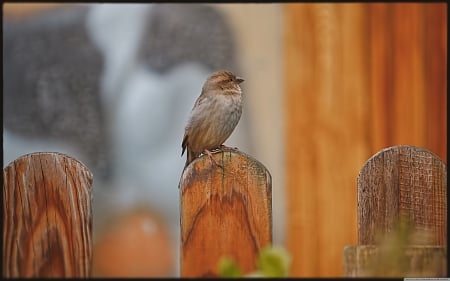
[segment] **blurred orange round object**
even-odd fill
[[[93,277],[166,277],[173,274],[174,266],[174,260],[173,247],[167,230],[160,221],[147,211],[138,210],[121,216],[115,220],[116,221],[104,230],[94,245],[93,256]]]

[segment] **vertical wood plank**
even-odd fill
[[[286,144],[287,158],[288,218],[287,241],[289,251],[293,254],[292,276],[342,276],[342,250],[345,245],[357,241],[356,200],[355,179],[358,171],[369,153],[368,98],[369,87],[368,74],[367,17],[365,4],[324,4],[289,4],[285,5],[286,101]]]
[[[388,102],[393,95],[393,69],[392,65],[393,57],[393,48],[392,15],[391,11],[385,3],[375,3],[368,6],[370,32],[370,78],[370,98],[372,118],[370,118],[371,123],[371,136],[372,154],[384,147],[389,143],[393,143],[394,109]]]
[[[381,247],[373,245],[360,245],[356,246],[350,245],[344,249],[345,269],[345,276],[348,277],[368,278],[372,279],[377,278],[429,278],[448,277],[447,272],[447,264],[446,260],[447,252],[446,248],[441,246],[425,246],[421,245],[403,246],[404,252],[399,255],[400,258],[393,258]]]
[[[408,3],[410,4],[397,3],[392,5],[392,26],[388,27],[393,29],[392,45],[394,54],[393,59],[393,95],[387,101],[393,103],[394,111],[393,122],[396,126],[392,132],[394,144],[413,144],[422,147],[426,146],[425,128],[426,114],[425,99],[427,94],[425,90],[424,77],[424,40],[423,36],[424,32],[423,9],[426,4]]]
[[[19,158],[3,169],[3,277],[89,277],[91,269],[92,255],[92,227],[91,194],[92,174],[82,163],[66,155],[58,153],[32,153]]]
[[[371,108],[372,154],[385,147],[401,144],[409,144],[424,147],[434,152],[443,160],[447,160],[447,124],[446,111],[447,64],[447,6],[443,3],[375,3],[369,5],[370,33],[370,48],[371,90],[370,94]]]
[[[433,233],[433,241],[430,241],[429,245],[447,246],[447,234],[446,221],[447,205],[446,201],[447,195],[447,174],[446,165],[434,153],[422,148],[411,146],[396,146],[384,149],[373,156],[364,165],[358,177],[358,222],[359,244],[364,245],[376,244],[376,236],[379,232],[389,233],[401,217],[409,219],[415,230],[427,230]]]
[[[225,168],[223,169],[212,163],[208,156],[204,156],[195,160],[183,172],[180,184],[181,264],[181,277],[218,277],[218,265],[221,257],[228,257],[234,259],[244,274],[256,270],[256,258],[260,249],[272,243],[272,209],[271,178],[270,174],[262,164],[244,153],[237,151],[227,151],[213,154],[214,160]]]
[[[288,193],[288,218],[287,240],[289,249],[293,254],[293,276],[340,276],[339,261],[335,259],[333,243],[338,244],[340,240],[352,241],[356,232],[347,233],[330,221],[336,216],[348,218],[357,212],[348,208],[355,207],[356,189],[351,197],[347,188],[354,188],[354,183],[360,167],[369,156],[385,147],[401,144],[410,144],[428,148],[443,159],[447,160],[446,117],[446,73],[446,25],[447,19],[446,4],[439,3],[365,4],[289,4],[285,5],[285,23],[286,143],[286,181]],[[341,223],[351,228],[355,221],[347,220]],[[351,40],[344,34],[353,34],[360,39]],[[354,53],[354,58],[361,58],[361,64],[350,59]],[[359,167],[351,168],[354,162],[358,162]],[[335,269],[330,269],[330,264],[336,264]],[[339,187],[338,192],[329,186]],[[362,97],[356,95],[355,87]],[[334,234],[331,239],[327,231]]]
[[[321,226],[321,222],[317,220],[316,229],[313,230],[314,220],[318,219],[316,206],[319,204],[316,192],[307,193],[305,186],[316,186],[315,177],[317,173],[317,165],[314,155],[308,152],[314,143],[313,138],[314,130],[309,135],[303,132],[308,132],[307,127],[315,118],[315,110],[310,110],[309,114],[301,113],[304,104],[316,109],[315,101],[312,94],[307,94],[313,91],[311,84],[314,84],[314,68],[317,55],[313,45],[307,42],[314,42],[314,33],[307,29],[312,29],[313,19],[312,6],[307,4],[288,4],[284,7],[285,19],[285,54],[286,100],[285,104],[286,122],[286,152],[286,165],[287,172],[286,177],[287,197],[287,242],[288,250],[292,256],[292,267],[291,276],[317,276],[318,245],[318,240],[307,233],[320,232],[317,226]],[[305,84],[304,81],[312,81]]]
[[[413,146],[401,145],[383,149],[371,157],[363,166],[358,176],[358,234],[359,246],[346,246],[344,250],[344,264],[346,277],[447,277],[446,260],[447,236],[447,166],[437,155],[426,149]],[[408,223],[410,229],[405,233],[399,232],[400,223]],[[393,244],[393,238],[399,240]]]
[[[425,31],[424,48],[425,80],[426,86],[425,93],[427,97],[426,106],[426,112],[427,116],[426,123],[426,139],[427,147],[445,161],[447,161],[447,80],[447,35],[448,29],[447,19],[448,3],[434,3],[425,5]]]

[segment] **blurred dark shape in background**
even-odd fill
[[[102,237],[114,238],[114,224],[109,223],[112,218],[146,205],[147,216],[160,221],[161,235],[169,233],[171,244],[165,248],[174,257],[167,276],[176,274],[178,265],[179,199],[177,186],[185,159],[181,157],[181,141],[187,116],[200,92],[203,82],[210,73],[218,69],[228,69],[240,73],[235,58],[234,38],[226,19],[215,6],[204,4],[77,4],[66,5],[21,18],[5,17],[3,24],[4,112],[4,166],[23,154],[39,151],[56,151],[68,154],[83,162],[94,174],[93,190],[94,236],[98,236],[97,244],[102,245]],[[236,143],[242,150],[249,142],[245,116],[235,133]],[[111,254],[126,250],[126,243],[112,243]],[[104,268],[97,275],[110,276],[115,274]],[[149,256],[145,266],[151,266],[154,256]],[[148,246],[154,242],[134,241]],[[142,259],[142,253],[135,253],[136,258]],[[143,234],[140,239],[154,239]],[[108,236],[95,233],[112,233]]]

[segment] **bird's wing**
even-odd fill
[[[191,115],[187,125],[185,129],[185,132],[182,143],[182,154],[180,155],[183,155],[185,150],[186,150],[188,142],[188,136],[187,132],[191,122],[191,119],[194,113],[195,109],[199,107],[199,105],[206,101],[208,98],[208,96],[203,94],[203,90],[201,94],[199,97],[198,97],[191,111]]]
[[[185,150],[186,150],[188,141],[188,136],[186,132],[185,132],[182,143],[182,152],[181,156],[183,155]]]
[[[203,92],[198,98],[196,101],[194,106],[193,109],[197,107],[202,103],[207,100],[208,96],[204,95],[203,96]]]

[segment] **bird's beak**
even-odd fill
[[[236,77],[236,80],[238,84],[239,84],[245,81],[245,80],[239,77]]]

